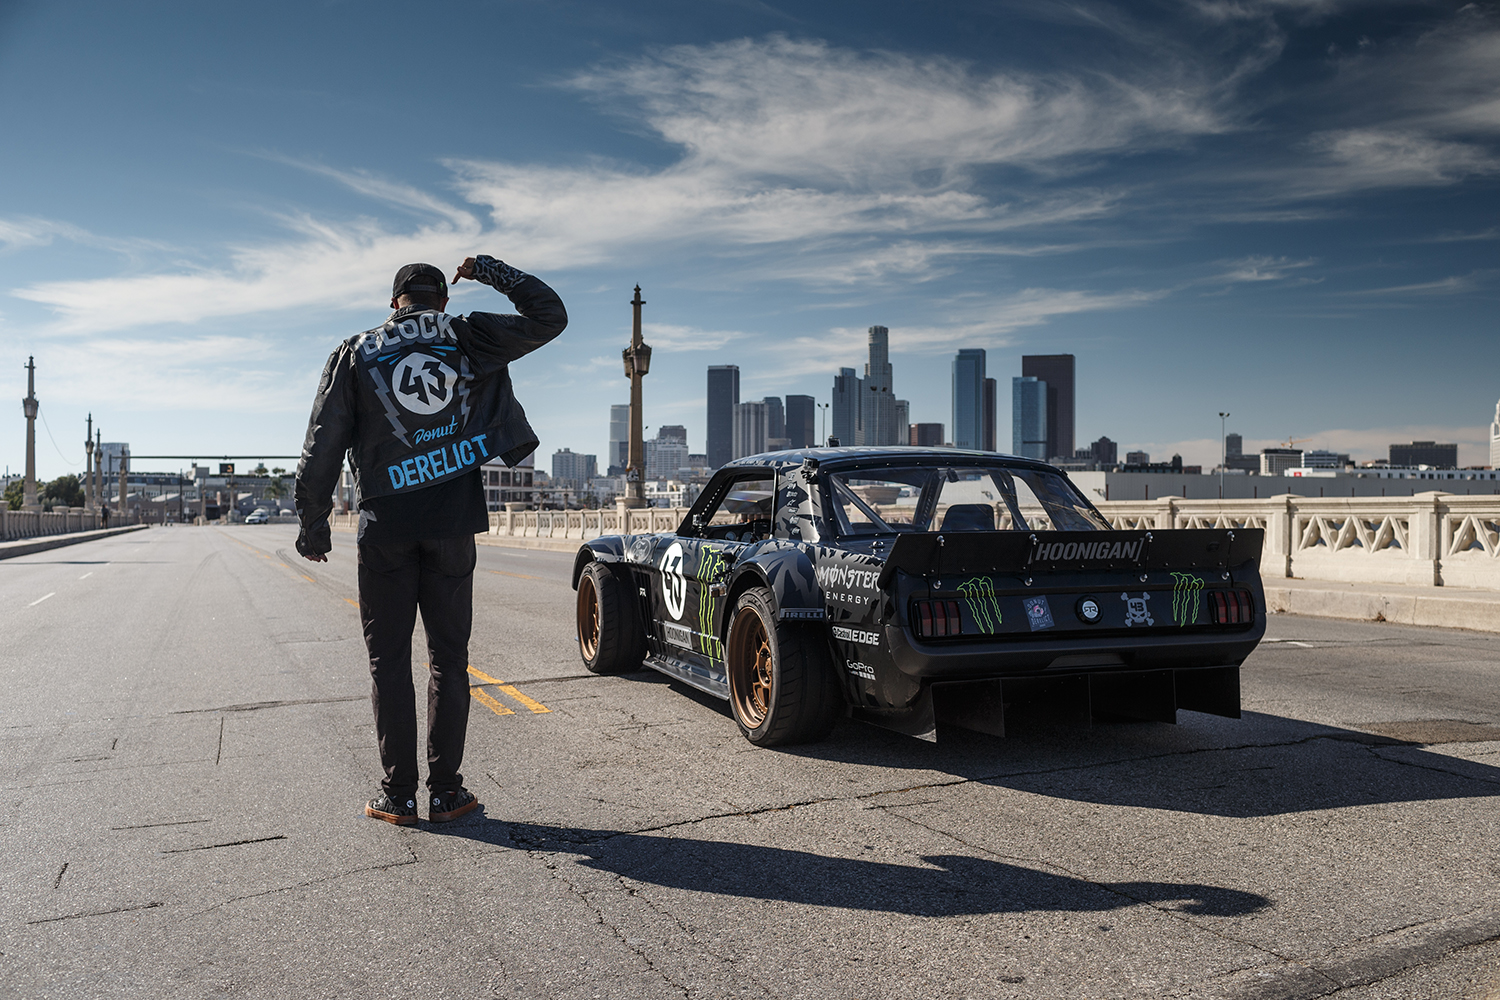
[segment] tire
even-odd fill
[[[739,597],[731,620],[726,647],[726,662],[732,711],[742,735],[754,745],[766,747],[818,742],[829,734],[846,707],[835,678],[826,643],[819,634],[802,623],[778,622],[771,593],[763,588],[752,588]]]
[[[586,668],[591,672],[603,675],[624,673],[640,669],[646,653],[646,641],[633,595],[625,584],[603,564],[595,561],[586,566],[579,579],[577,601],[577,624],[580,655]]]

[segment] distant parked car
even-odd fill
[[[256,510],[246,517],[245,524],[265,524],[270,522],[270,514],[264,510]]]

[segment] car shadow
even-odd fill
[[[1245,818],[1391,803],[1500,796],[1500,768],[1443,754],[1416,742],[1263,713],[1247,712],[1237,721],[1183,710],[1178,723],[1108,722],[1084,726],[1052,722],[1044,717],[1007,715],[1007,736],[1000,738],[940,723],[938,742],[930,743],[854,720],[841,722],[829,738],[820,743],[767,749],[760,752],[901,771],[934,771],[990,785],[1075,801]],[[647,670],[631,679],[664,685],[733,723],[727,702]]]
[[[938,744],[927,744],[857,723],[843,724],[827,742],[779,751],[801,757],[890,768],[934,770],[982,783],[1045,796],[1104,805],[1127,806],[1243,818],[1394,803],[1500,796],[1500,768],[1435,752],[1419,744],[1363,732],[1248,711],[1241,720],[1229,720],[1182,711],[1179,725],[1156,723],[1112,723],[1078,727],[1024,721],[1000,738],[960,729],[941,730]]]
[[[1204,884],[1141,881],[1099,882],[989,859],[958,855],[923,856],[926,867],[854,858],[833,857],[783,848],[673,836],[501,822],[478,812],[460,821],[427,828],[434,834],[519,850],[576,855],[589,868],[660,887],[735,897],[918,916],[943,916],[1031,912],[1104,912],[1144,903],[1192,915],[1237,916],[1255,912],[1271,904],[1266,896]]]

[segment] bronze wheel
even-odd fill
[[[584,567],[577,582],[577,632],[580,655],[586,668],[596,674],[615,674],[640,669],[646,653],[646,641],[636,601],[628,579],[616,574],[610,567],[596,561]]]
[[[774,664],[768,632],[756,609],[748,605],[739,609],[730,629],[731,642],[726,663],[736,714],[746,728],[754,730],[762,725],[770,709],[774,679]]]
[[[579,581],[577,597],[577,618],[578,638],[582,657],[587,661],[594,660],[598,654],[600,635],[600,619],[598,590],[591,575],[583,574]]]
[[[773,594],[765,588],[753,587],[740,595],[730,622],[725,651],[725,663],[732,711],[741,733],[756,746],[776,746],[819,741],[831,731],[845,705],[829,660],[826,636],[816,628],[794,621],[779,621]]]

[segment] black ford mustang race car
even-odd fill
[[[718,471],[675,533],[605,536],[585,543],[574,565],[580,651],[587,668],[598,673],[625,672],[645,665],[729,701],[741,732],[758,746],[816,741],[846,714],[918,737],[934,740],[938,721],[1003,736],[1006,706],[1029,704],[1086,721],[1105,715],[1172,721],[1180,708],[1239,718],[1239,666],[1265,632],[1260,564],[1262,529],[1116,530],[1060,471],[1040,462],[982,452],[913,448],[824,448],[770,453],[737,460]]]

